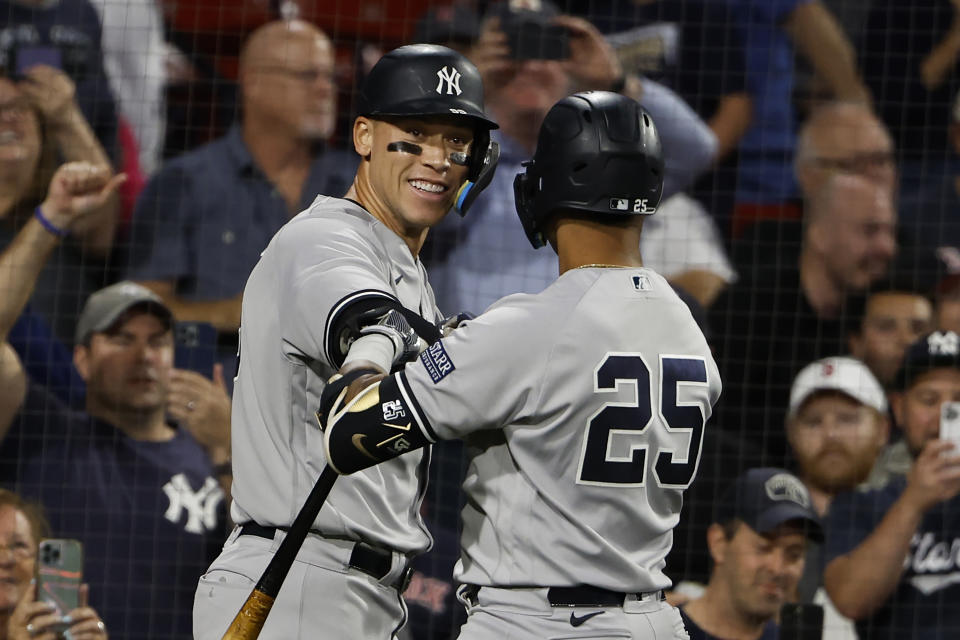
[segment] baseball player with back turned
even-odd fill
[[[437,339],[440,315],[418,254],[428,232],[455,204],[463,213],[491,176],[498,150],[489,141],[489,129],[497,127],[483,112],[483,88],[478,70],[460,54],[437,45],[410,45],[387,53],[369,73],[360,92],[360,115],[354,122],[353,143],[362,160],[353,184],[344,199],[322,196],[275,234],[249,278],[243,295],[239,369],[235,385],[232,422],[233,477],[231,517],[238,525],[198,585],[194,606],[194,638],[219,640],[263,571],[327,462],[316,412],[326,381],[343,365],[359,363],[387,372],[418,353],[422,342]],[[334,486],[281,589],[259,637],[280,640],[303,638],[390,639],[403,623],[406,612],[401,597],[410,558],[430,547],[431,539],[419,515],[429,455],[422,451],[359,474]]]
[[[549,242],[559,255],[560,278],[540,294],[507,296],[433,345],[400,372],[386,376],[353,364],[323,392],[320,415],[329,463],[340,473],[351,473],[442,439],[464,438],[469,456],[460,558],[455,570],[469,614],[460,639],[627,638],[654,640],[687,638],[679,613],[663,600],[662,591],[672,584],[663,571],[682,503],[682,492],[695,478],[705,426],[722,386],[707,343],[688,309],[661,275],[643,267],[638,248],[644,217],[655,212],[662,188],[662,155],[657,133],[649,115],[631,99],[608,92],[585,92],[565,98],[553,106],[542,125],[534,158],[515,180],[516,206],[524,228],[534,247]]]

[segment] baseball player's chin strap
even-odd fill
[[[331,382],[324,391],[330,405],[327,409],[322,398],[318,418],[324,431],[324,444],[327,463],[339,474],[351,474],[434,443],[437,439],[429,437],[415,419],[400,390],[396,376],[390,376],[373,383],[348,402],[343,403],[350,383],[361,376],[377,373],[371,369],[354,371]]]

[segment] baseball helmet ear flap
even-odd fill
[[[455,207],[461,217],[463,217],[482,191],[488,187],[494,176],[500,157],[500,148],[498,142],[489,140],[489,134],[486,134],[486,143],[484,147],[475,146],[472,153],[471,162],[467,179],[459,189],[455,202]],[[473,175],[473,164],[477,158],[481,159],[477,173]],[[486,150],[481,154],[481,148]]]
[[[488,129],[481,127],[477,127],[475,131],[471,155],[468,167],[468,172],[467,179],[476,183],[486,163],[490,142],[490,134]],[[499,160],[499,153],[497,158]]]
[[[531,171],[534,165],[534,160],[522,163],[527,170],[523,173],[518,173],[514,180],[515,207],[525,233],[534,248],[542,248],[546,243],[542,231],[537,226],[535,210],[535,202],[537,194],[539,179]]]

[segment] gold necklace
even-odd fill
[[[587,264],[576,267],[574,269],[597,268],[632,268],[625,265],[619,265],[599,263],[593,263],[591,264]]]

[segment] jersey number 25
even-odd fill
[[[577,479],[577,484],[631,487],[644,487],[651,452],[655,458],[653,471],[657,485],[666,488],[686,489],[692,481],[699,463],[705,419],[710,407],[706,364],[702,357],[659,355],[660,390],[652,390],[649,367],[642,356],[637,353],[607,355],[595,370],[594,391],[599,394],[617,391],[622,384],[636,388],[636,402],[608,402],[590,418],[584,433]],[[690,387],[692,401],[680,401],[677,394],[681,386]],[[649,428],[664,429],[666,433],[647,434]],[[652,407],[651,397],[660,398],[659,407]],[[649,451],[653,442],[660,443],[654,452]],[[656,420],[652,414],[655,409],[659,413]]]

